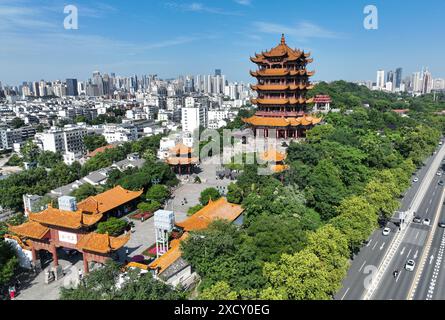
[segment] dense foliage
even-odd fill
[[[84,279],[77,288],[69,289],[62,287],[60,293],[60,300],[177,300],[186,298],[184,294],[180,289],[173,289],[169,286],[155,279],[148,273],[141,275],[136,271],[128,271],[123,284],[118,285],[120,278],[122,275],[119,265],[114,262],[110,261],[103,268],[92,271]]]
[[[329,94],[333,99],[333,106],[341,111],[324,116],[324,125],[318,126],[309,131],[304,142],[290,144],[286,161],[290,170],[270,176],[258,174],[258,164],[244,165],[236,183],[229,185],[227,198],[232,202],[244,206],[244,224],[240,227],[219,222],[213,224],[206,230],[195,232],[181,245],[185,257],[203,278],[200,288],[200,299],[331,299],[341,286],[341,281],[346,275],[351,255],[358,250],[379,224],[384,224],[399,206],[400,197],[410,184],[412,174],[435,149],[445,127],[445,120],[431,112],[445,108],[445,98],[435,102],[429,97],[413,98],[371,91],[364,87],[340,81],[329,84],[320,83],[311,94]],[[392,109],[411,109],[407,117],[401,117]]]

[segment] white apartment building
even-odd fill
[[[59,153],[71,152],[75,154],[84,154],[86,150],[83,142],[83,138],[87,135],[87,129],[83,126],[79,126],[67,125],[62,129],[54,127],[47,131],[47,132],[36,134],[36,138],[41,141],[41,145],[44,151],[61,152]]]
[[[182,131],[192,133],[201,126],[207,127],[208,120],[207,119],[207,108],[198,103],[193,106],[189,107],[184,107],[181,109],[182,115],[181,123],[182,125]]]
[[[122,142],[133,141],[137,139],[137,129],[135,126],[131,125],[106,125],[102,134],[104,136],[108,143]]]
[[[377,73],[377,79],[376,84],[377,88],[381,90],[385,88],[385,71],[383,70],[378,70]]]

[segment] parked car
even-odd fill
[[[405,269],[408,271],[414,271],[415,264],[414,260],[411,259],[407,260],[407,261],[405,265]]]
[[[424,219],[423,220],[423,225],[425,225],[429,226],[431,221],[429,220],[431,219],[426,218]]]
[[[413,219],[413,222],[416,223],[421,223],[421,217],[417,216],[416,215]]]
[[[442,221],[438,223],[438,226],[441,228],[445,228],[445,221]]]
[[[442,174],[441,170],[440,172],[439,170],[436,174],[437,176],[441,176]]]
[[[441,179],[438,183],[439,186],[443,186],[444,185],[444,181],[442,180]]]
[[[418,177],[414,177],[413,179],[413,183],[414,181],[415,183],[419,181]]]
[[[384,236],[388,236],[390,233],[391,229],[388,227],[387,227],[383,229],[382,233]]]

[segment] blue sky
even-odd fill
[[[309,67],[316,70],[315,80],[374,80],[377,68],[389,70],[400,66],[404,68],[404,76],[427,65],[435,77],[445,77],[445,44],[443,40],[445,23],[443,16],[445,5],[443,0],[416,1],[406,0],[363,1],[359,0],[288,0],[221,0],[171,1],[167,0],[119,1],[0,0],[0,81],[9,84],[18,84],[22,81],[51,80],[72,77],[86,79],[96,70],[124,75],[157,73],[160,77],[175,77],[180,74],[211,74],[215,68],[221,68],[230,80],[251,81],[248,71],[255,67],[249,60],[249,56],[278,44],[282,31],[286,34],[287,43],[291,46],[311,51],[315,62]],[[363,8],[369,4],[377,5],[379,15],[379,30],[366,30],[363,26]],[[79,12],[79,30],[64,30],[63,23],[65,16],[63,9],[66,4],[77,5]]]

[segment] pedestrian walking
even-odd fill
[[[82,280],[83,276],[83,273],[81,269],[80,268],[78,272],[79,278],[79,280]]]
[[[10,286],[8,291],[9,291],[10,298],[12,301],[15,297],[16,291],[15,286]]]

